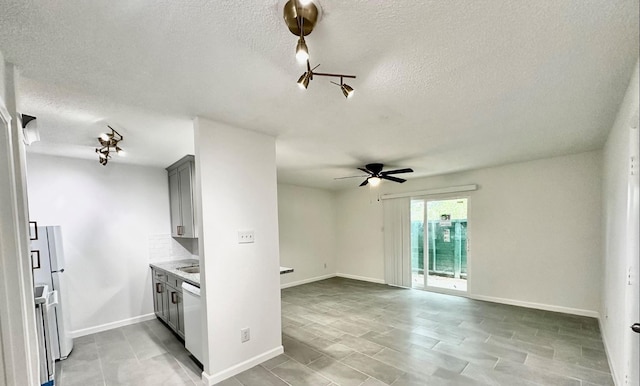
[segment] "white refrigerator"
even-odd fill
[[[31,241],[31,258],[34,286],[47,285],[50,290],[57,292],[58,301],[50,315],[48,322],[51,333],[52,352],[54,360],[66,359],[73,347],[73,340],[70,335],[70,318],[68,306],[68,294],[65,280],[64,265],[64,256],[62,244],[61,226],[47,226],[45,227],[37,227],[37,232]]]

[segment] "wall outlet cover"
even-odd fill
[[[241,329],[241,343],[244,343],[250,340],[250,328],[243,328],[245,329]]]
[[[252,230],[249,230],[245,231],[238,231],[238,243],[242,244],[245,243],[253,243],[255,242],[255,238],[254,231]]]

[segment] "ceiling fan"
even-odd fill
[[[357,168],[360,170],[368,174],[367,175],[336,178],[337,179],[349,178],[364,177],[368,177],[358,186],[364,186],[371,183],[371,186],[377,186],[380,182],[383,179],[399,183],[403,183],[407,180],[391,176],[389,175],[394,174],[409,173],[414,171],[411,168],[397,169],[396,170],[382,171],[384,165],[380,163],[371,163],[362,168]]]

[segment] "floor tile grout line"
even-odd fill
[[[96,344],[96,348],[98,355],[98,360],[100,367],[100,372],[102,376],[102,380],[104,385],[106,385],[106,377],[104,371],[104,367],[102,361],[102,355],[101,355],[99,350],[97,347],[97,342]]]

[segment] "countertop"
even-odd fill
[[[155,263],[151,263],[150,267],[161,270],[178,277],[196,286],[200,287],[200,273],[187,273],[179,270],[178,268],[190,267],[199,265],[199,261],[195,259],[185,259],[183,260],[179,260]],[[294,268],[280,266],[280,274],[285,274],[294,272]]]
[[[200,273],[186,273],[177,269],[180,268],[195,266],[199,266],[199,261],[196,259],[185,259],[183,260],[179,260],[163,262],[153,263],[150,264],[150,267],[165,271],[166,272],[182,279],[195,286],[200,287]]]

